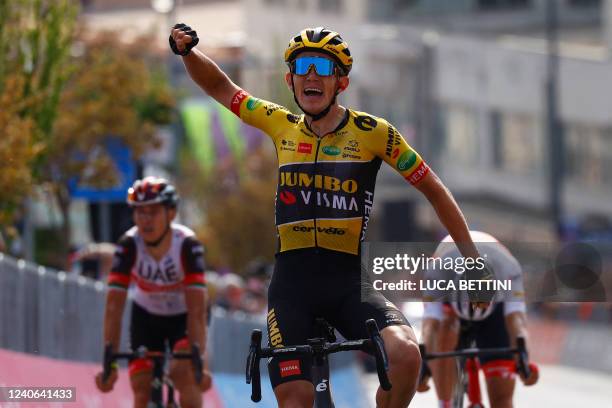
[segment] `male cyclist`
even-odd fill
[[[485,257],[495,272],[495,279],[511,281],[511,289],[504,293],[498,292],[492,303],[485,309],[473,310],[466,301],[432,302],[438,295],[431,292],[424,296],[431,296],[425,303],[422,337],[427,350],[436,352],[453,351],[459,343],[460,348],[471,347],[467,339],[474,339],[478,348],[502,348],[514,345],[517,337],[527,338],[524,290],[520,264],[498,240],[489,234],[477,231],[469,231],[481,255]],[[515,363],[513,354],[500,354],[479,357],[479,362],[485,376],[490,404],[492,408],[511,408],[515,382]],[[429,364],[439,401],[439,407],[450,408],[453,389],[457,381],[455,362],[452,358],[433,360]],[[451,237],[447,235],[438,246],[434,254],[434,258],[441,258],[446,262],[450,259],[456,259],[461,256]],[[427,279],[446,279],[449,271],[432,268],[424,272]],[[538,379],[538,369],[534,367],[529,378],[520,378],[525,385],[534,385]],[[424,377],[419,387],[419,391],[427,391],[428,377]]]
[[[151,177],[136,181],[128,191],[127,202],[133,209],[133,220],[135,225],[120,238],[108,282],[109,288],[106,303],[103,335],[105,344],[111,343],[116,352],[120,342],[122,316],[130,282],[135,283],[130,324],[130,346],[133,351],[144,345],[150,351],[165,351],[166,342],[175,351],[191,352],[190,344],[197,344],[203,354],[206,340],[206,299],[203,254],[203,247],[191,230],[182,225],[173,223],[177,210],[178,196],[174,186],[164,179]],[[201,385],[197,385],[190,360],[173,360],[170,369],[170,375],[176,388],[180,394],[180,406],[185,407],[202,407],[202,389],[209,387],[210,379],[206,373]],[[134,394],[134,408],[146,407],[149,400],[152,375],[152,361],[135,359],[129,362],[130,381]],[[108,381],[103,384],[100,372],[96,377],[96,384],[101,391],[110,392],[117,378],[117,371],[115,366]]]
[[[347,44],[338,33],[322,27],[304,29],[289,42],[284,59],[289,69],[284,78],[304,115],[295,115],[279,105],[255,98],[232,82],[214,62],[194,47],[199,40],[195,31],[183,24],[178,24],[171,30],[170,45],[175,53],[182,56],[189,75],[205,92],[234,113],[243,121],[264,131],[274,142],[279,162],[279,175],[276,202],[276,221],[279,248],[268,296],[268,335],[271,346],[279,347],[305,343],[313,334],[314,318],[323,317],[347,339],[366,338],[365,320],[374,318],[381,330],[390,361],[389,376],[393,386],[391,392],[377,391],[377,407],[406,407],[414,395],[420,364],[420,356],[414,332],[401,312],[361,278],[360,243],[364,237],[372,208],[377,171],[383,160],[424,194],[432,204],[446,228],[457,241],[465,243],[464,256],[477,257],[478,253],[470,238],[464,217],[449,192],[434,173],[393,126],[383,119],[342,107],[336,97],[347,89],[353,60]],[[268,365],[270,378],[280,407],[313,407],[314,390],[310,380],[310,362],[305,359],[272,358]]]

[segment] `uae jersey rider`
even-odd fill
[[[508,290],[498,290],[487,308],[481,309],[475,309],[471,307],[468,292],[459,290],[451,293],[434,289],[427,290],[423,293],[424,305],[424,318],[439,320],[443,319],[445,307],[450,308],[456,316],[465,321],[483,321],[492,315],[498,306],[502,307],[504,316],[517,312],[526,313],[525,294],[521,266],[517,259],[513,256],[507,248],[491,235],[480,231],[470,231],[470,235],[475,243],[480,253],[492,267],[495,272],[495,280],[510,282]],[[463,258],[451,236],[446,236],[440,243],[434,253],[433,257],[447,260]],[[438,264],[424,271],[424,278],[431,281],[452,279],[456,281],[462,277],[450,269],[441,269]],[[449,296],[453,301],[441,302],[437,300],[449,300]]]
[[[303,115],[295,115],[279,105],[256,98],[241,90],[234,95],[231,104],[231,110],[246,123],[258,128],[270,136],[275,145],[279,163],[279,174],[276,199],[276,223],[280,252],[303,248],[318,247],[353,254],[359,254],[360,243],[364,238],[373,204],[376,176],[383,160],[411,184],[416,184],[428,173],[429,167],[393,126],[383,119],[365,113],[347,109],[344,119],[334,131],[319,138],[309,127]]]
[[[127,231],[119,241],[108,283],[114,289],[127,289],[131,282],[135,283],[133,301],[151,314],[171,316],[187,312],[184,292],[186,287],[204,287],[205,283],[204,272],[203,247],[196,238],[193,231],[181,224],[171,223],[172,243],[170,249],[158,262],[146,251],[145,244],[136,227]]]

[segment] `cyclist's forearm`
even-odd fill
[[[506,324],[510,337],[512,345],[516,345],[516,337],[523,337],[527,344],[528,340],[527,321],[526,314],[522,312],[513,312],[506,316]]]
[[[104,327],[103,333],[104,339],[104,344],[111,343],[113,346],[113,350],[117,350],[120,342],[122,317],[126,299],[126,291],[111,290],[108,292],[105,310]]]
[[[187,291],[186,300],[188,310],[187,317],[187,330],[190,343],[196,343],[199,345],[202,352],[205,350],[206,342],[206,297],[203,291],[195,289]]]
[[[193,316],[188,317],[187,325],[190,343],[197,343],[200,347],[201,351],[204,351],[206,344],[206,332],[205,317]]]
[[[225,106],[230,106],[231,98],[239,88],[231,80],[219,67],[216,63],[200,51],[194,48],[187,56],[183,57],[183,62],[187,71],[193,80],[197,84],[209,95]]]
[[[430,202],[437,214],[440,221],[445,227],[451,236],[464,257],[478,258],[479,254],[471,238],[466,220],[454,198],[450,192],[433,172],[430,171],[430,175],[425,186],[421,186],[420,190]]]

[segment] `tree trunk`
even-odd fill
[[[59,242],[61,250],[63,270],[70,271],[70,263],[69,261],[71,237],[71,229],[70,210],[71,198],[67,186],[62,185],[58,185],[58,189],[56,192],[56,197],[62,216],[62,223],[60,227],[60,242]]]

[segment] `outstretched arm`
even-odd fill
[[[203,90],[207,94],[229,109],[231,105],[231,99],[241,88],[234,84],[228,76],[220,69],[218,65],[203,53],[197,49],[193,48],[189,54],[182,57],[187,71],[195,83],[197,83]],[[187,34],[184,28],[172,28],[171,35],[175,42],[179,51],[184,51],[187,45],[193,41],[192,36]],[[189,31],[195,33],[194,31]]]
[[[450,192],[434,172],[431,169],[426,176],[421,180],[415,186],[428,200],[432,205],[438,216],[441,222],[446,228],[464,257],[468,257],[475,258],[479,257],[479,253],[472,240],[470,235],[468,226],[463,214]]]

